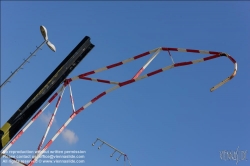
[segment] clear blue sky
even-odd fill
[[[46,26],[50,40],[57,48],[55,54],[45,46],[31,60],[1,91],[1,125],[3,125],[44,80],[80,41],[86,35],[90,36],[95,47],[70,75],[70,77],[117,62],[158,47],[170,47],[185,48],[226,52],[236,59],[238,66],[238,72],[236,77],[212,93],[208,90],[227,77],[233,72],[234,66],[229,60],[224,57],[190,66],[175,68],[133,84],[121,88],[105,96],[82,112],[66,127],[69,134],[75,133],[71,138],[71,145],[61,134],[48,150],[86,150],[84,166],[99,166],[103,165],[120,166],[124,164],[122,159],[118,162],[109,156],[113,151],[106,146],[99,150],[91,145],[98,136],[127,154],[133,166],[159,165],[184,166],[188,165],[197,166],[209,166],[213,165],[228,166],[235,165],[235,161],[221,161],[218,151],[227,150],[246,150],[250,151],[250,138],[249,87],[250,79],[249,74],[250,30],[250,2],[111,2],[49,2],[10,2],[2,1],[1,6],[1,83],[5,80],[16,67],[43,41],[39,28],[40,24]],[[10,150],[35,150],[38,145],[46,127],[44,120],[54,109],[55,101],[17,142]],[[112,86],[99,83],[79,80],[71,83],[77,109],[97,95]],[[122,81],[131,78],[148,59],[149,56],[142,59],[112,70],[97,74],[90,77]],[[69,90],[66,89],[62,102],[59,108],[56,120],[46,141],[51,138],[72,112],[69,97]],[[166,52],[161,52],[143,74],[171,64],[171,60]],[[207,56],[199,54],[171,52],[175,62],[180,62],[198,59]],[[247,153],[248,161],[240,161],[237,165],[244,166],[249,165],[250,154]]]

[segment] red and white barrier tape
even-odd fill
[[[52,123],[57,110],[61,100],[65,87],[69,85],[70,91],[70,95],[73,112],[70,117],[57,132],[52,138],[45,146],[31,161],[28,165],[30,166],[34,164],[36,161],[47,149],[67,126],[71,122],[75,116],[105,95],[121,87],[135,82],[162,72],[176,67],[184,66],[198,63],[210,60],[224,56],[230,59],[234,64],[234,72],[227,78],[221,82],[210,89],[211,92],[215,90],[230,80],[236,75],[237,69],[237,63],[230,55],[220,52],[209,51],[188,49],[176,48],[172,48],[160,47],[133,57],[105,67],[90,71],[77,76],[72,78],[66,79],[64,83],[60,89],[49,99],[48,103],[43,106],[36,114],[32,119],[14,138],[8,146],[4,149],[2,153],[4,154],[16,141],[27,129],[37,118],[49,105],[55,98],[56,96],[60,95],[60,96],[56,105],[55,111],[51,118],[47,129],[38,148],[39,150],[46,137]],[[76,111],[75,110],[72,92],[71,87],[68,83],[78,79],[89,80],[98,82],[112,84],[116,84],[115,86],[101,93],[87,103],[81,107]],[[150,54],[155,53],[139,71],[137,72],[133,78],[122,82],[118,82],[100,79],[90,78],[85,76],[90,75],[120,66],[138,59]],[[153,61],[160,51],[168,51],[171,57],[170,51],[187,52],[206,54],[214,54],[214,55],[192,61],[176,63],[159,69],[151,72],[142,76],[139,76],[147,66]],[[172,60],[174,63],[173,59]]]

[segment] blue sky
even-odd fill
[[[91,37],[91,42],[96,46],[70,75],[72,77],[88,71],[109,65],[158,47],[168,47],[185,48],[226,52],[236,59],[238,66],[238,72],[236,77],[212,93],[208,90],[227,77],[233,72],[234,66],[229,60],[224,57],[194,65],[176,68],[121,88],[107,95],[99,100],[77,116],[67,127],[67,131],[62,135],[50,146],[49,150],[85,150],[85,166],[101,165],[120,166],[124,164],[122,159],[118,162],[109,156],[113,151],[105,145],[99,150],[91,145],[98,137],[126,153],[134,166],[143,165],[169,165],[176,166],[187,165],[208,166],[215,165],[228,166],[235,165],[236,161],[221,161],[219,152],[225,150],[231,151],[237,149],[250,151],[249,92],[249,74],[250,22],[249,2],[113,2],[66,2],[10,2],[2,1],[1,6],[1,83],[5,80],[23,61],[43,40],[38,27],[43,24],[48,30],[49,39],[57,48],[55,54],[45,46],[13,78],[1,91],[1,125],[3,125],[44,80],[81,40],[86,35]],[[55,101],[14,145],[10,150],[36,150],[46,127],[45,121],[54,109]],[[112,86],[94,82],[80,80],[71,82],[76,108],[80,108],[94,97]],[[119,81],[130,79],[142,66],[150,56],[144,58],[115,69],[96,74],[90,77]],[[72,112],[69,96],[69,89],[67,88],[57,114],[55,123],[52,127],[45,143],[52,137],[61,125],[65,122]],[[167,52],[161,52],[143,74],[172,64]],[[199,54],[171,52],[175,62],[180,62],[198,59],[207,56]],[[250,154],[247,153],[248,161],[241,161],[237,164],[243,166],[249,165]]]

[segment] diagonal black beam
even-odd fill
[[[0,130],[0,150],[2,150],[11,140],[18,132],[22,128],[26,122],[28,122],[31,118],[38,110],[41,106],[59,86],[66,78],[75,68],[82,60],[94,47],[89,38],[91,37],[85,36],[82,40],[70,53],[59,65],[47,78],[35,91],[24,103],[14,114],[3,126]]]

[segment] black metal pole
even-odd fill
[[[41,106],[59,86],[66,78],[75,68],[82,60],[95,46],[90,42],[90,37],[86,36],[70,53],[59,65],[47,78],[37,89],[24,103],[14,114],[3,126],[0,131],[0,150],[2,150],[11,140],[18,132],[22,128],[26,122],[28,122],[31,118],[38,110]]]

